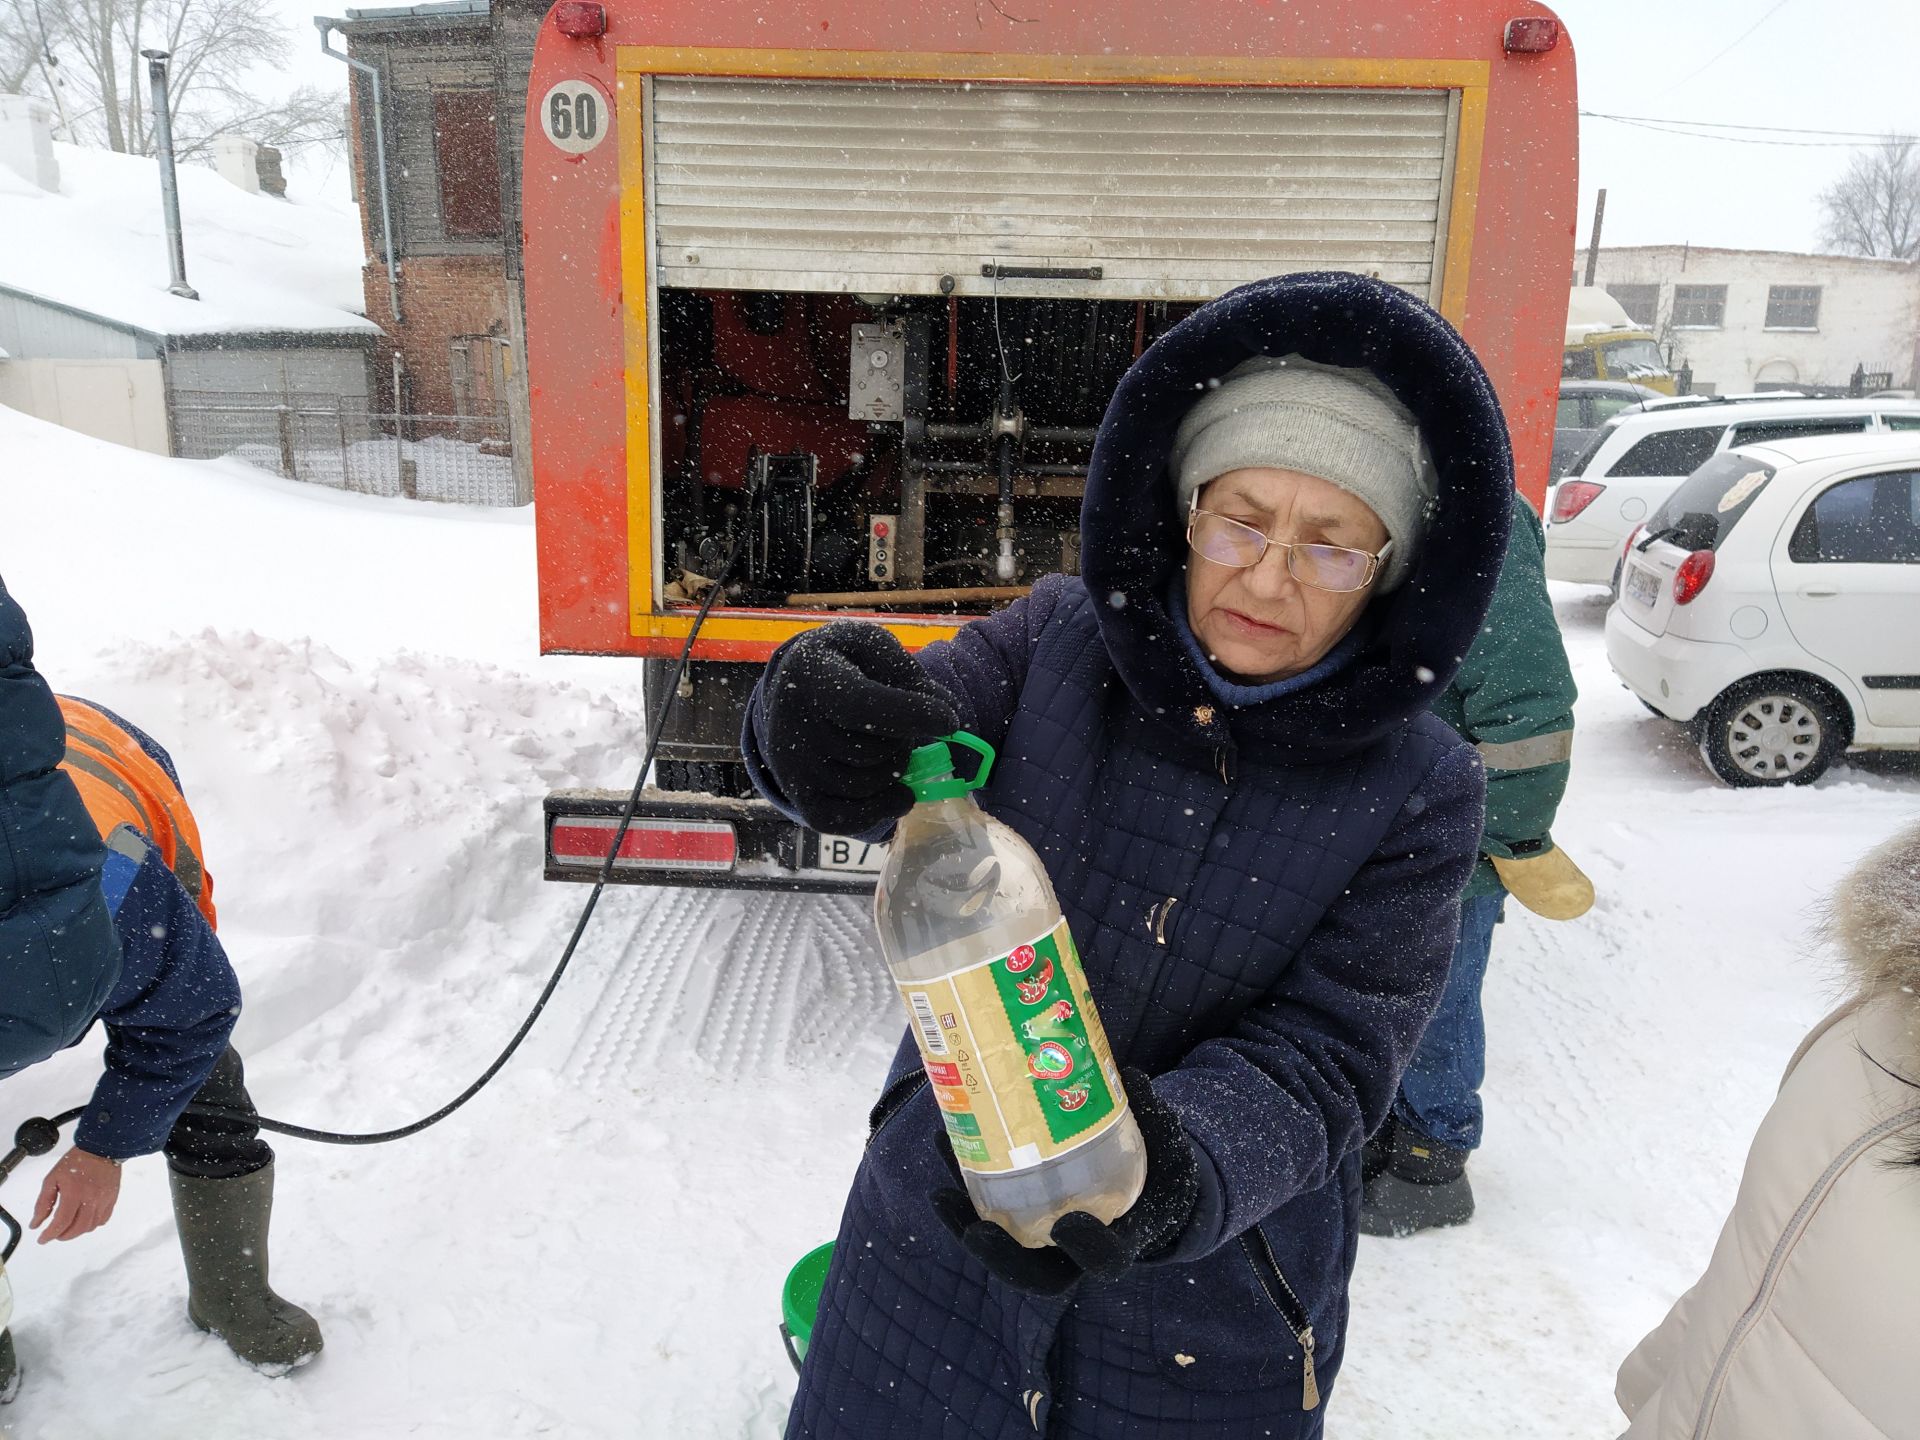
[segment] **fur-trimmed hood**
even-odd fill
[[[1839,948],[1863,992],[1901,992],[1920,1017],[1920,823],[1907,826],[1867,854],[1841,882],[1829,904],[1826,933]]]
[[[1297,761],[1322,760],[1363,749],[1427,710],[1447,686],[1482,626],[1501,569],[1512,515],[1513,467],[1507,430],[1493,386],[1472,351],[1440,314],[1397,287],[1357,274],[1315,271],[1252,282],[1205,304],[1158,339],[1121,379],[1097,434],[1082,510],[1082,578],[1097,602],[1100,633],[1116,669],[1142,709],[1189,742],[1212,746],[1252,739]],[[1200,395],[1250,357],[1297,355],[1319,364],[1369,370],[1411,411],[1437,473],[1438,491],[1425,541],[1408,582],[1371,602],[1357,623],[1358,651],[1336,674],[1303,689],[1240,709],[1218,706],[1199,669],[1179,643],[1165,603],[1170,581],[1186,562],[1184,524],[1166,466],[1179,423]]]

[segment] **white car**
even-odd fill
[[[1920,431],[1920,401],[1744,397],[1721,400],[1685,397],[1625,410],[1609,421],[1551,491],[1546,508],[1546,571],[1550,579],[1613,586],[1625,538],[1671,495],[1682,480],[1715,454],[1732,448],[1808,436],[1897,430]]]
[[[1626,543],[1619,598],[1607,614],[1606,648],[1614,672],[1651,710],[1688,725],[1707,763],[1722,780],[1737,787],[1811,782],[1845,749],[1920,750],[1920,433],[1851,435],[1751,446],[1718,455],[1694,472]]]

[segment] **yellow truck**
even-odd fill
[[[1572,287],[1563,352],[1562,380],[1619,380],[1645,386],[1668,395],[1676,394],[1676,382],[1651,331],[1636,324],[1616,299],[1600,287]]]

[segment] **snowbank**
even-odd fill
[[[188,335],[273,329],[371,332],[377,328],[361,314],[363,248],[357,209],[349,205],[248,194],[203,166],[177,166],[188,279],[202,297],[194,302],[166,293],[170,278],[157,161],[55,142],[61,177],[60,194],[43,192],[8,168],[0,168],[0,284],[158,334]]]
[[[317,637],[360,659],[405,647],[503,663],[534,664],[538,651],[533,528],[531,508],[428,505],[283,480],[244,463],[174,461],[98,441],[0,407],[0,559],[48,654],[91,650],[109,638],[150,640],[217,627],[253,628],[283,638]]]
[[[1,1420],[17,1440],[399,1440],[778,1437],[793,1384],[775,1334],[781,1275],[832,1230],[898,1021],[856,901],[619,889],[602,906],[573,972],[520,1057],[468,1111],[414,1141],[367,1151],[283,1143],[274,1254],[277,1283],[320,1315],[330,1345],[314,1367],[283,1382],[258,1378],[186,1323],[160,1161],[135,1162],[112,1227],[77,1244],[23,1248],[12,1267],[25,1389]],[[304,1122],[374,1128],[413,1118],[451,1096],[489,1060],[536,994],[585,891],[539,881],[539,798],[552,784],[628,784],[642,738],[635,666],[535,656],[532,537],[524,517],[316,491],[239,467],[156,460],[0,411],[0,571],[29,608],[53,682],[123,710],[172,746],[202,818],[224,924],[249,997],[239,1037],[262,1108]],[[1902,762],[1844,765],[1809,790],[1735,793],[1712,781],[1682,739],[1611,682],[1600,647],[1601,608],[1570,589],[1559,608],[1583,691],[1574,787],[1557,836],[1600,886],[1595,914],[1566,927],[1515,914],[1498,936],[1489,987],[1488,1145],[1473,1169],[1481,1215],[1460,1231],[1362,1246],[1349,1362],[1330,1404],[1342,1440],[1613,1435],[1612,1368],[1704,1265],[1751,1133],[1799,1036],[1829,999],[1827,972],[1807,949],[1808,909],[1852,858],[1913,813],[1920,782]],[[94,1045],[6,1083],[0,1125],[77,1102],[92,1080]],[[33,1162],[0,1195],[16,1210],[29,1204],[46,1162]]]

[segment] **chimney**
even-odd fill
[[[287,187],[283,167],[282,152],[274,147],[264,146],[239,135],[222,135],[215,138],[211,145],[215,172],[244,191],[285,199]]]
[[[256,172],[261,192],[276,198],[285,199],[287,191],[287,184],[284,172],[282,151],[274,147],[261,145],[256,156]]]
[[[212,143],[214,170],[223,178],[245,191],[256,194],[261,192],[258,161],[260,147],[250,139],[236,135],[219,135]]]
[[[51,130],[52,112],[43,101],[23,96],[0,93],[0,166],[14,171],[43,190],[57,193],[60,186],[59,167],[53,151]]]

